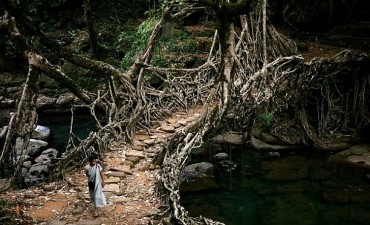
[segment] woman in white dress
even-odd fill
[[[103,189],[105,185],[103,173],[101,165],[98,163],[96,157],[90,156],[89,159],[89,163],[85,168],[85,173],[88,178],[88,184],[91,201],[95,208],[94,213],[94,217],[98,217],[98,208],[103,207],[107,204],[106,201],[103,191]]]

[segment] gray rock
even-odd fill
[[[128,174],[132,174],[132,173],[129,166],[123,165],[117,167],[113,167],[109,170],[123,172]]]
[[[22,166],[28,169],[31,168],[32,164],[32,162],[30,161],[24,161],[22,165],[24,165]]]
[[[70,105],[74,102],[75,98],[75,96],[71,93],[65,93],[61,95],[57,98],[56,103],[58,107],[63,106]]]
[[[116,183],[120,182],[120,179],[121,178],[112,176],[108,178],[105,180],[106,185],[107,184],[112,183]]]
[[[48,144],[47,142],[40,140],[34,139],[30,139],[28,146],[27,146],[25,154],[27,154],[31,156],[37,155],[40,151],[40,149],[47,146]],[[16,140],[15,149],[17,153],[17,155],[21,155],[21,153],[23,149],[24,142],[22,138],[18,137]]]
[[[117,177],[122,177],[120,178],[126,177],[126,173],[122,172],[113,172],[109,174],[108,175],[108,176]]]
[[[49,165],[51,162],[51,158],[47,155],[42,155],[38,156],[35,160],[36,163],[38,164],[45,165]]]
[[[76,206],[74,210],[72,212],[73,215],[77,215],[82,213],[84,210],[86,208],[80,205],[79,205],[77,206]]]
[[[200,162],[202,163],[197,163],[189,165],[185,167],[181,177],[182,180],[188,180],[193,178],[204,177],[209,177],[213,176],[214,169],[214,165],[210,163],[204,162]]]
[[[48,166],[46,165],[34,164],[29,170],[25,178],[25,183],[28,185],[32,186],[37,184],[42,181],[46,179],[48,172]]]
[[[41,96],[37,99],[36,103],[36,107],[39,109],[48,109],[55,108],[56,98],[46,97],[48,96]]]
[[[225,153],[221,152],[223,153],[218,153],[212,157],[216,160],[222,160],[230,158],[228,157],[230,156],[226,153]]]
[[[47,185],[43,185],[42,187],[44,191],[51,191],[55,190],[56,186],[52,184],[45,184]]]
[[[22,177],[26,177],[27,174],[29,170],[29,168],[26,168],[22,167],[21,171],[21,175]]]
[[[237,133],[233,132],[229,132],[227,133],[223,133],[225,134],[218,135],[213,138],[212,139],[213,142],[217,143],[221,143],[237,145],[241,145],[244,143],[243,136],[244,135]]]
[[[141,158],[145,158],[145,156],[143,152],[141,151],[131,150],[126,152],[126,156],[129,157],[131,156]]]
[[[176,132],[175,127],[168,125],[162,125],[161,128],[161,130],[165,131],[163,132],[171,133],[175,133]]]
[[[214,169],[214,165],[210,163],[204,162],[200,162],[202,163],[197,163],[186,166],[180,178],[181,180],[180,191],[183,192],[188,192],[215,189],[219,188],[219,187],[216,183],[214,173],[213,175]]]
[[[251,138],[251,143],[253,147],[259,150],[266,150],[273,151],[286,150],[294,148],[294,146],[290,145],[277,145],[269,144],[257,138],[252,135]]]
[[[35,129],[32,133],[31,136],[33,139],[37,139],[45,141],[48,141],[50,134],[50,130],[49,128],[45,126],[37,125]]]
[[[45,150],[41,153],[41,155],[45,155],[49,156],[50,159],[55,158],[57,157],[59,152],[57,152],[59,151],[53,148],[49,148]]]
[[[118,184],[107,184],[103,189],[103,191],[108,192],[118,192],[120,189]]]

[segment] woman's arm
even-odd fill
[[[99,170],[102,183],[102,187],[104,188],[105,184],[104,176],[102,168],[100,166],[100,170]]]

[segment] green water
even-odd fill
[[[43,115],[39,117],[38,124],[40,125],[49,127],[50,129],[49,147],[55,148],[61,153],[65,152],[66,147],[68,142],[71,120],[70,115]],[[75,114],[74,117],[73,129],[72,131],[78,138],[83,139],[87,137],[90,132],[94,130],[94,121],[92,117],[88,115],[82,114]]]
[[[271,157],[266,153],[262,153],[250,148],[234,148],[223,146],[222,151],[229,154],[231,160],[237,164],[236,169],[228,171],[222,168],[216,170],[216,183],[221,187],[215,190],[181,194],[181,203],[189,212],[191,216],[203,216],[223,222],[228,225],[361,225],[370,224],[370,189],[369,170],[353,166],[329,162],[328,158],[308,153],[302,153],[302,150],[282,154],[278,157]],[[192,157],[194,162],[203,161],[213,162],[208,155],[214,155],[213,151],[202,156],[198,155]]]

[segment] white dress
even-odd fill
[[[90,164],[85,167],[85,174],[87,175],[88,179],[89,192],[90,196],[92,202],[95,207],[102,207],[106,205],[106,200],[102,189],[102,179],[100,173],[101,170],[102,172],[102,168],[99,163],[92,166]]]

